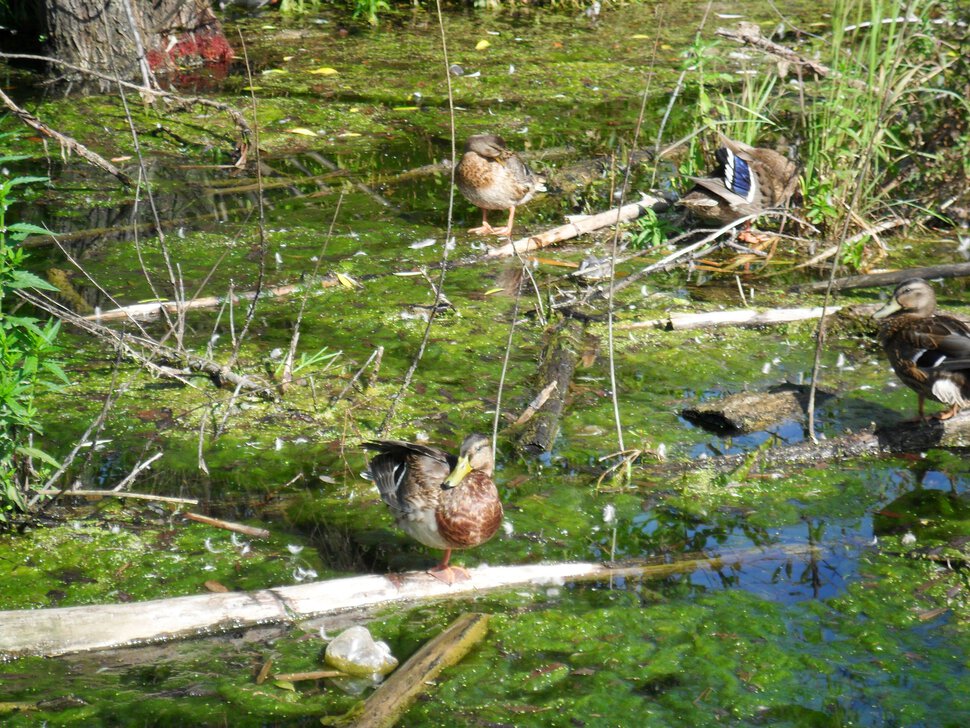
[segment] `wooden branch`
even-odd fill
[[[348,675],[338,670],[329,669],[327,670],[321,670],[306,672],[273,674],[273,679],[277,681],[295,682],[342,677],[351,677]]]
[[[774,42],[763,36],[760,28],[757,24],[749,22],[739,22],[736,30],[722,28],[716,29],[716,35],[727,38],[739,43],[757,48],[786,62],[805,68],[813,74],[822,78],[834,76],[832,69],[817,61],[806,57],[787,47]],[[842,78],[845,82],[854,87],[863,90],[868,90],[868,87],[862,80]]]
[[[110,497],[153,501],[184,505],[197,505],[199,500],[129,492],[122,492],[111,490],[63,490],[55,488],[47,488],[36,492],[40,495],[58,495],[72,497]]]
[[[147,320],[161,317],[164,312],[176,314],[180,311],[214,308],[219,307],[227,300],[227,296],[208,296],[194,299],[186,302],[181,306],[175,301],[159,301],[135,304],[105,311],[100,311],[84,317],[87,320],[102,322],[125,319],[130,320]],[[306,289],[306,284],[290,284],[267,289],[260,295],[268,297],[285,297]],[[338,285],[336,276],[329,276],[311,284],[323,288],[329,288]],[[255,290],[233,294],[232,303],[252,300],[256,295]]]
[[[755,309],[746,309],[693,313],[670,313],[665,318],[642,321],[620,322],[615,325],[617,330],[628,330],[650,328],[657,328],[670,331],[703,328],[713,328],[721,326],[754,326],[793,322],[818,318],[822,313],[822,307],[811,308],[771,309],[762,312]],[[827,315],[834,314],[843,307],[831,306],[825,309]]]
[[[244,534],[256,538],[269,538],[271,534],[268,530],[214,518],[194,513],[189,512],[181,514],[187,519],[211,526]]]
[[[0,101],[17,117],[25,124],[42,134],[55,140],[62,148],[75,153],[93,165],[107,172],[129,187],[133,186],[133,180],[107,160],[70,137],[49,127],[28,111],[20,107],[0,89]]]
[[[555,384],[555,388],[515,438],[514,447],[521,452],[534,455],[550,451],[558,431],[569,386],[580,357],[584,327],[579,321],[571,318],[562,319],[548,330],[546,345],[541,356],[536,381],[541,393]]]
[[[613,209],[593,215],[579,217],[564,225],[527,238],[523,238],[500,247],[490,249],[486,254],[486,258],[507,257],[545,247],[608,227],[633,220],[645,214],[648,208],[659,212],[667,208],[668,204],[665,200],[645,195],[639,202],[628,204],[618,209]]]
[[[272,623],[285,624],[311,616],[367,609],[375,606],[476,594],[492,589],[560,584],[566,581],[607,581],[612,577],[655,579],[702,569],[717,569],[740,561],[765,558],[769,554],[760,549],[729,551],[714,557],[692,554],[671,563],[658,559],[629,564],[563,563],[483,567],[469,570],[471,579],[448,585],[424,572],[409,572],[391,580],[384,576],[368,575],[248,592],[211,593],[151,601],[15,611],[0,611],[0,658],[30,655],[52,656],[182,638],[195,638],[201,631],[210,633]]]
[[[845,277],[833,280],[833,290],[844,290],[869,287],[876,287],[894,285],[908,279],[917,277],[927,279],[946,278],[970,276],[970,262],[958,263],[912,268],[894,271]],[[826,280],[816,282],[791,286],[788,292],[817,292],[826,290],[828,284]]]
[[[391,728],[403,717],[407,710],[420,694],[428,690],[442,670],[458,663],[487,634],[489,615],[478,613],[464,613],[441,633],[424,645],[365,701],[358,719],[351,724],[356,728]]]

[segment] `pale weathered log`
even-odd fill
[[[835,279],[832,284],[833,291],[870,287],[877,287],[895,285],[910,278],[921,278],[929,280],[940,278],[946,278],[970,276],[970,262],[945,264],[863,275],[852,276]],[[794,285],[789,288],[789,292],[818,292],[826,290],[828,286],[828,281],[819,281],[811,283]]]
[[[497,248],[492,248],[487,252],[486,257],[508,257],[553,245],[606,227],[633,220],[645,214],[648,208],[658,212],[666,209],[669,203],[662,199],[645,195],[639,202],[627,204],[618,209],[613,209],[593,215],[580,217],[564,225],[527,238],[523,238]]]
[[[650,328],[657,328],[667,330],[683,330],[733,325],[752,326],[793,322],[820,318],[823,310],[820,306],[810,308],[772,309],[761,311],[754,309],[746,309],[693,313],[672,313],[663,318],[643,321],[619,322],[614,327],[619,330],[628,330]],[[825,309],[826,315],[831,315],[840,310],[840,306],[830,306]]]
[[[485,590],[514,587],[560,585],[567,581],[596,581],[619,577],[651,579],[708,568],[717,569],[743,560],[767,556],[761,549],[722,553],[715,557],[692,554],[678,561],[665,563],[660,559],[611,566],[588,562],[469,568],[470,579],[449,585],[422,571],[399,575],[393,581],[384,576],[369,575],[282,587],[246,593],[233,592],[205,594],[141,602],[16,611],[0,611],[0,658],[28,655],[52,656],[189,637],[271,623],[289,624],[298,619],[367,609],[376,606],[481,593]]]
[[[487,634],[489,615],[480,613],[464,613],[442,632],[423,646],[364,702],[358,718],[351,723],[356,728],[389,728],[397,723],[420,694],[428,690],[442,670],[459,662]]]

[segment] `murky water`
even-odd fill
[[[724,555],[724,561],[679,576],[498,594],[381,615],[371,628],[405,658],[462,610],[493,612],[491,636],[409,712],[406,725],[699,725],[717,722],[771,725],[964,725],[970,721],[959,687],[967,682],[966,575],[925,560],[898,556],[907,533],[920,543],[944,523],[964,528],[970,468],[962,453],[934,452],[917,456],[723,477],[701,467],[688,475],[665,475],[656,453],[693,461],[805,439],[802,422],[782,422],[772,431],[724,438],[692,426],[679,413],[689,403],[809,377],[812,323],[770,329],[697,332],[622,331],[617,340],[617,376],[626,445],[645,451],[629,486],[593,486],[617,446],[604,352],[577,373],[555,449],[541,461],[519,459],[501,434],[497,477],[510,528],[463,558],[466,564]],[[434,555],[397,532],[370,486],[357,477],[365,462],[355,443],[375,433],[420,341],[444,242],[449,175],[426,167],[451,158],[447,108],[434,20],[421,14],[342,37],[340,20],[262,28],[266,18],[247,24],[260,104],[268,286],[298,281],[315,269],[352,276],[363,288],[334,287],[311,295],[301,327],[300,353],[341,352],[334,370],[308,369],[313,385],[296,387],[279,406],[248,399],[233,404],[225,434],[202,441],[209,476],[198,470],[199,417],[223,417],[208,382],[178,391],[132,368],[120,374],[132,387],[108,418],[106,443],[81,472],[100,487],[109,487],[156,449],[165,454],[136,489],[203,499],[215,514],[270,526],[274,537],[243,550],[223,533],[169,524],[166,515],[106,504],[78,513],[75,534],[33,532],[17,544],[21,584],[1,605],[10,609],[195,594],[207,578],[241,590],[291,582],[310,568],[320,576],[428,567]],[[650,145],[702,6],[616,8],[595,24],[573,13],[449,14],[450,59],[465,71],[453,79],[459,138],[487,128],[502,133],[560,185],[515,215],[523,233],[556,225],[564,213],[605,209],[612,189],[610,151],[628,148],[646,72],[653,70],[644,142]],[[294,691],[251,681],[269,656],[281,673],[319,668],[321,640],[296,628],[56,661],[20,660],[0,666],[0,702],[81,698],[8,718],[28,726],[39,714],[56,724],[232,725],[313,724],[354,704],[323,683],[302,684]],[[253,287],[258,261],[256,178],[225,168],[228,135],[211,140],[174,117],[146,142],[169,251],[190,291],[212,296]],[[519,268],[518,261],[455,266],[445,286],[455,309],[440,316],[392,434],[454,444],[468,431],[490,431]],[[55,189],[21,215],[67,235],[64,245],[103,290],[71,271],[69,285],[91,309],[147,299],[155,296],[137,260],[165,291],[167,270],[150,228],[129,229],[152,218],[143,200],[122,199],[72,166],[51,168]],[[830,342],[821,385],[835,395],[819,409],[820,432],[827,436],[897,419],[915,408],[915,395],[897,385],[871,339],[846,335]],[[49,403],[47,434],[67,451],[101,407],[115,357],[89,341],[67,335],[76,387]],[[518,414],[531,399],[542,328],[533,295],[524,295],[513,341],[502,410]],[[621,321],[655,317],[664,311],[702,308],[713,295],[675,272],[630,288],[619,301]],[[273,369],[292,338],[299,297],[263,302],[241,356],[251,370]],[[193,313],[187,336],[195,348],[227,357],[244,313],[239,309]],[[477,213],[459,197],[455,202],[455,262],[481,251],[481,242],[463,233]],[[333,400],[377,346],[385,347],[380,372],[368,389]],[[542,291],[579,289],[562,267],[540,262],[533,272]],[[665,142],[692,129],[689,87],[671,116]],[[38,241],[33,258],[41,268],[72,269],[58,249]],[[602,240],[547,254],[566,263],[606,251]],[[759,302],[800,303],[774,282],[757,282]],[[649,59],[661,11],[664,31],[657,64]],[[647,189],[653,169],[637,167],[632,188]],[[912,493],[928,493],[934,507],[918,514]],[[248,82],[238,73],[226,82],[229,99]],[[339,69],[334,77],[305,73],[318,65]],[[952,282],[940,294],[946,305],[961,292]],[[95,563],[94,584],[74,576]],[[616,507],[615,527],[602,519],[606,505]],[[713,294],[735,307],[733,288]]]

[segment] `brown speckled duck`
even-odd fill
[[[745,216],[762,212],[770,208],[786,204],[798,185],[798,168],[795,162],[770,149],[753,147],[730,139],[719,133],[720,146],[715,155],[718,165],[707,177],[691,177],[696,185],[680,199],[679,204],[687,208],[705,223],[723,226]]]
[[[428,572],[448,584],[468,578],[468,572],[461,568],[449,565],[451,550],[475,547],[489,540],[496,532],[502,522],[503,510],[492,476],[494,464],[490,440],[481,434],[472,434],[464,439],[457,458],[433,447],[393,440],[366,442],[363,447],[380,453],[370,461],[368,472],[378,488],[382,499],[390,509],[398,526],[410,536],[428,547],[444,550],[443,560]]]
[[[536,192],[545,191],[542,178],[534,174],[506,145],[504,139],[491,133],[470,136],[465,145],[463,155],[456,169],[455,180],[459,190],[470,202],[482,210],[482,226],[470,229],[469,232],[486,235],[491,234],[511,237],[514,220],[515,208],[531,200]],[[488,210],[510,210],[507,225],[494,229],[487,221]]]
[[[933,416],[941,420],[952,418],[961,408],[970,404],[970,325],[952,316],[936,312],[936,299],[932,287],[923,279],[914,278],[899,283],[888,303],[874,313],[873,317],[880,320],[879,338],[893,368],[900,380],[917,393],[919,418],[924,419],[924,400],[928,398],[950,406],[947,410]]]

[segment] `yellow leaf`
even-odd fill
[[[304,128],[296,127],[298,128],[294,128],[286,130],[289,133],[298,134],[300,135],[316,137],[317,135],[314,131]]]
[[[341,138],[347,138],[360,137],[361,135],[360,133],[352,132],[345,132],[338,135]]]
[[[357,107],[351,107],[349,110],[350,113],[354,113],[359,112],[359,108]]]
[[[398,106],[393,108],[394,111],[412,111],[419,110],[420,107],[416,106]]]
[[[344,287],[348,289],[352,290],[360,286],[358,282],[351,277],[345,274],[337,272],[336,277],[339,283]]]
[[[244,91],[248,91],[253,92],[262,90],[262,87],[256,86],[246,86],[241,89]]]
[[[262,75],[283,75],[287,73],[287,71],[283,69],[268,69],[263,71],[262,70]]]
[[[288,56],[284,56],[283,59],[284,62],[287,62],[293,59],[295,56],[290,55]]]
[[[337,70],[331,67],[322,67],[309,71],[310,74],[321,75],[333,75],[338,74]]]
[[[494,288],[487,290],[484,294],[484,296],[488,296],[506,290],[502,287],[496,287],[498,288]]]
[[[672,50],[673,48],[674,47],[668,44],[661,44],[660,47],[663,50]]]
[[[649,35],[643,34],[635,34],[630,37],[633,39],[649,39],[650,37]]]
[[[124,156],[115,157],[110,159],[111,162],[118,163],[130,160],[132,158],[129,154]]]
[[[476,44],[475,49],[478,50],[483,50],[490,47],[491,43],[486,39],[482,39]]]

